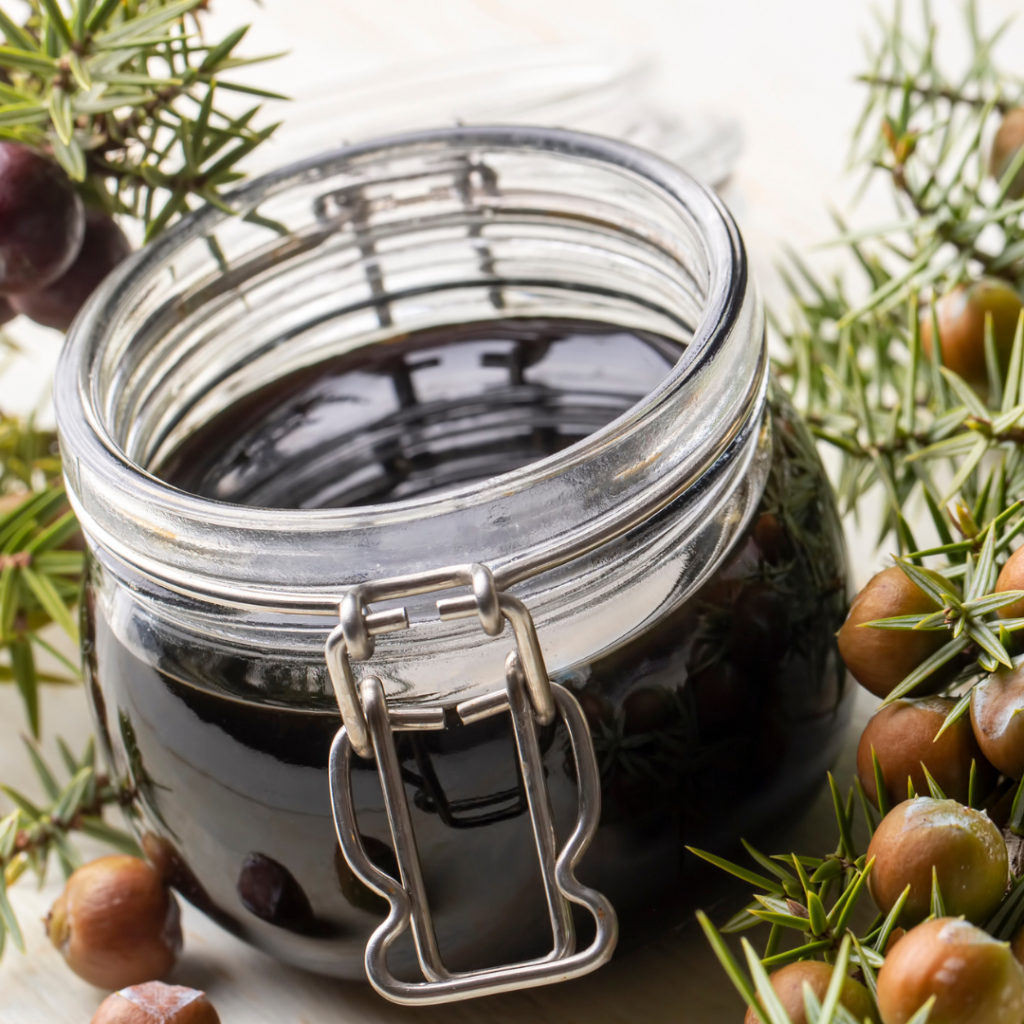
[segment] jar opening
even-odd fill
[[[272,508],[316,508],[373,505],[438,494],[509,473],[561,451],[607,425],[658,387],[683,352],[682,345],[662,336],[585,320],[520,317],[451,325],[404,334],[297,371],[234,402],[196,430],[153,471],[156,476],[193,494],[226,502]]]
[[[487,561],[505,586],[594,549],[690,491],[696,499],[732,484],[735,462],[751,459],[763,407],[766,368],[762,316],[736,228],[715,195],[666,162],[624,144],[553,128],[446,128],[351,146],[261,178],[230,196],[235,218],[211,207],[187,219],[141,253],[101,288],[70,333],[55,381],[55,399],[71,499],[93,543],[163,586],[246,607],[332,608],[339,590],[360,580],[430,569],[439,562]],[[312,485],[288,493],[221,472],[221,486],[182,473],[182,457],[223,425],[238,428],[237,414],[286,382],[321,377],[325,365],[371,359],[436,330],[528,321],[599,323],[620,350],[597,369],[619,388],[588,393],[587,410],[567,410],[585,387],[579,362],[562,374],[560,406],[538,451],[476,451],[453,472],[416,477],[416,430],[395,447],[355,457],[336,492]],[[558,362],[549,353],[512,388],[553,388]],[[355,437],[330,436],[305,451],[332,461],[352,454]],[[479,376],[517,358],[495,345],[472,355]],[[527,392],[500,395],[533,434],[543,403],[515,406]],[[436,428],[427,462],[459,434],[458,425],[422,421],[416,429]],[[496,417],[501,404],[479,379],[461,393],[488,407],[480,415]],[[382,464],[411,459],[414,471],[398,473],[393,486],[378,486]],[[434,385],[455,388],[455,366],[443,364]],[[641,340],[625,368],[615,371],[628,337]],[[386,384],[395,400],[411,355]],[[383,376],[369,373],[355,409]]]

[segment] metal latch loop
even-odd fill
[[[600,778],[587,720],[573,694],[549,680],[532,617],[520,599],[498,590],[488,567],[475,563],[359,585],[351,589],[339,606],[340,622],[326,642],[326,659],[344,722],[331,748],[329,774],[336,831],[343,854],[355,875],[389,902],[390,912],[367,943],[365,965],[370,982],[385,997],[403,1004],[437,1003],[557,982],[594,970],[610,958],[618,937],[617,917],[607,898],[577,882],[573,870],[593,838],[600,820]],[[442,620],[477,616],[488,635],[499,636],[507,619],[511,623],[516,645],[505,660],[505,686],[457,704],[455,710],[464,725],[501,712],[510,713],[528,811],[531,819],[553,936],[552,950],[540,959],[464,973],[450,973],[442,962],[427,896],[394,731],[445,729],[447,712],[443,706],[388,705],[382,680],[370,673],[357,684],[349,660],[372,657],[375,635],[410,627],[405,606],[374,612],[371,604],[469,585],[473,593],[441,599],[435,603]],[[388,876],[370,861],[360,839],[352,793],[351,754],[376,759],[400,877]],[[537,726],[553,723],[557,713],[568,733],[578,787],[578,814],[575,829],[559,853]],[[387,964],[388,949],[403,931],[411,929],[424,982],[396,980]],[[577,951],[572,903],[585,908],[595,919],[595,938],[585,950]]]
[[[412,1005],[438,1003],[559,982],[594,970],[611,958],[618,936],[617,916],[607,898],[577,881],[574,870],[596,832],[600,816],[600,785],[598,769],[586,719],[573,695],[556,684],[550,684],[550,693],[569,735],[578,781],[578,820],[570,837],[559,853],[536,727],[536,715],[529,702],[518,654],[513,650],[506,661],[506,685],[489,714],[507,710],[511,715],[553,933],[553,949],[545,956],[524,962],[462,973],[449,972],[442,961],[427,897],[408,803],[392,730],[406,727],[387,706],[381,681],[372,675],[361,682],[366,718],[378,767],[401,880],[386,874],[369,860],[358,833],[352,794],[351,761],[353,745],[345,727],[339,730],[331,749],[330,770],[332,801],[337,835],[345,858],[358,879],[389,901],[389,914],[367,942],[365,965],[368,979],[376,990],[394,1002]],[[424,982],[397,980],[386,962],[390,947],[407,928],[411,929]],[[595,935],[587,949],[576,951],[576,936],[570,902],[587,909],[595,921]]]
[[[365,661],[373,656],[376,635],[409,629],[408,611],[403,607],[374,612],[370,605],[384,601],[402,599],[461,586],[470,586],[472,594],[437,600],[436,605],[440,618],[447,621],[476,615],[486,633],[491,636],[501,635],[506,618],[512,626],[527,687],[537,719],[543,726],[551,723],[555,715],[555,706],[542,653],[531,616],[521,601],[510,594],[499,592],[490,569],[480,563],[471,563],[360,584],[348,590],[339,607],[340,621],[328,638],[325,653],[330,675],[349,740],[356,753],[363,758],[373,758],[374,752],[350,659]],[[491,713],[486,706],[479,706],[475,718]]]

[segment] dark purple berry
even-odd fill
[[[315,918],[308,897],[290,871],[278,862],[261,853],[250,853],[245,859],[236,886],[239,897],[244,907],[262,920],[286,929],[299,932],[308,931]]]
[[[26,146],[10,142],[0,142],[0,293],[11,294],[45,287],[64,273],[78,254],[86,227],[82,202],[71,181],[57,164]]]
[[[78,256],[62,276],[41,290],[20,293],[10,297],[11,305],[15,310],[46,326],[66,330],[91,294],[109,273],[131,253],[131,247],[126,237],[113,219],[105,213],[89,209],[85,215],[85,233]]]

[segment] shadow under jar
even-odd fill
[[[851,706],[833,636],[845,617],[845,558],[833,499],[810,438],[769,380],[762,313],[736,227],[715,196],[671,165],[623,144],[555,129],[437,129],[347,148],[261,178],[232,195],[238,218],[207,208],[174,228],[109,279],[73,328],[56,376],[56,404],[68,487],[90,549],[83,632],[89,694],[113,771],[130,778],[138,795],[140,834],[186,897],[240,936],[280,958],[323,973],[362,978],[364,949],[387,904],[355,877],[339,851],[331,816],[327,756],[341,721],[323,651],[349,586],[459,563],[482,562],[531,611],[550,677],[577,696],[591,730],[604,794],[599,827],[577,875],[611,899],[627,946],[676,928],[702,898],[699,865],[685,845],[723,849],[790,814],[813,790],[838,751]],[[352,670],[381,677],[391,709],[444,706],[446,729],[394,734],[442,958],[453,971],[503,964],[548,952],[551,933],[519,764],[507,715],[461,725],[454,705],[502,687],[511,633],[487,637],[477,620],[439,621],[431,595],[406,601],[412,627],[377,639],[373,657]],[[360,836],[369,858],[393,875],[396,861],[375,763],[354,757],[352,786]],[[576,775],[563,725],[538,733],[557,834],[563,842],[577,815]],[[396,975],[418,976],[408,933],[390,951]]]

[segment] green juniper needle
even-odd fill
[[[112,782],[97,769],[94,743],[90,739],[81,757],[75,758],[64,744],[60,744],[67,780],[63,784],[57,781],[58,775],[46,762],[33,741],[26,739],[25,746],[47,799],[40,806],[19,791],[2,784],[0,789],[15,809],[0,820],[0,953],[8,935],[17,949],[25,951],[22,933],[6,894],[7,889],[28,871],[44,880],[51,857],[55,857],[66,877],[81,864],[79,855],[70,838],[75,831],[90,836],[126,853],[140,856],[139,848],[130,835],[106,822],[103,817],[104,809],[111,806],[121,807],[131,816],[134,796],[130,787]]]
[[[973,2],[964,7],[973,52],[965,72],[943,70],[935,50],[936,28],[927,5],[918,19],[905,18],[899,3],[869,52],[866,105],[854,135],[850,162],[867,184],[880,178],[891,187],[896,212],[889,222],[860,230],[836,214],[839,236],[832,244],[848,255],[845,275],[823,276],[793,252],[779,269],[790,296],[789,309],[769,314],[782,349],[775,368],[821,444],[834,450],[833,479],[844,512],[858,516],[870,495],[882,497],[877,543],[932,605],[931,610],[864,621],[865,629],[936,635],[935,646],[887,693],[884,703],[937,690],[953,699],[937,740],[970,711],[972,688],[991,673],[1020,667],[1021,591],[996,582],[1024,526],[1024,318],[1018,295],[1024,290],[1024,201],[1010,194],[1024,150],[993,178],[984,148],[1006,114],[1024,105],[1024,82],[996,65],[995,52],[1004,27],[983,33]],[[766,972],[803,959],[851,965],[875,999],[878,974],[911,891],[909,885],[886,916],[863,922],[871,865],[857,851],[858,828],[872,835],[880,820],[859,781],[847,796],[830,776],[838,845],[824,856],[788,855],[766,858],[747,843],[747,852],[760,868],[775,860],[800,884],[796,894],[777,871],[771,877],[700,851],[693,851],[759,889],[754,900],[730,920],[726,932],[747,931],[750,918],[772,925],[761,960],[745,940],[748,975],[706,918],[700,921],[741,997],[767,1022],[788,1024],[786,1013],[771,993]],[[996,321],[998,310],[982,309],[973,325],[976,348],[956,352],[945,298],[962,292],[971,303],[977,281],[1006,301],[1013,320]],[[987,929],[1004,941],[1024,922],[1024,888],[1015,877]],[[821,1021],[843,1020],[838,977],[824,1000],[805,988],[806,1018]],[[881,767],[872,747],[873,774],[881,819],[892,810]],[[1007,833],[1024,833],[1024,786],[1016,792]],[[979,789],[978,765],[972,765],[968,800],[972,807],[990,806]],[[931,914],[941,918],[947,907],[936,873],[931,890]],[[931,799],[944,799],[943,789],[926,767],[923,773]],[[926,1021],[934,999],[915,1012],[914,1024]],[[855,793],[863,815],[853,815]]]
[[[237,165],[273,132],[276,124],[258,128],[259,103],[240,111],[217,102],[225,93],[262,99],[283,97],[236,81],[233,72],[267,57],[245,59],[235,54],[248,29],[243,26],[217,42],[205,40],[201,16],[207,5],[203,0],[128,0],[98,3],[93,0],[29,0],[29,16],[20,22],[0,8],[0,29],[7,41],[0,49],[0,138],[21,142],[54,156],[90,200],[111,212],[142,219],[149,240],[198,201],[220,205],[222,188],[243,177]]]
[[[236,80],[237,70],[264,58],[246,59],[236,53],[248,30],[242,26],[220,40],[206,39],[202,17],[209,0],[29,0],[0,12],[0,140],[20,143],[57,160],[89,206],[141,222],[147,242],[191,208],[206,202],[223,207],[222,191],[244,175],[238,165],[274,131],[275,125],[259,126],[260,102],[226,103],[226,97],[282,98]],[[85,565],[79,528],[64,491],[56,436],[27,419],[0,413],[0,678],[19,690],[32,736],[40,735],[39,684],[77,684],[82,677],[76,660],[66,654],[47,627],[58,626],[76,648],[79,644],[77,612]],[[25,744],[46,798],[41,804],[9,786],[0,787],[12,811],[0,820],[0,953],[9,937],[16,948],[24,949],[23,937],[6,892],[26,871],[43,878],[53,856],[67,875],[80,861],[70,836],[80,832],[126,853],[140,854],[134,839],[102,818],[105,807],[118,806],[131,816],[135,790],[106,778],[97,770],[93,742],[78,759],[61,743],[66,781],[47,765],[32,740]],[[0,372],[18,346],[0,335]],[[56,668],[44,672],[36,663],[40,653]],[[143,772],[134,779],[140,790],[151,784]]]

